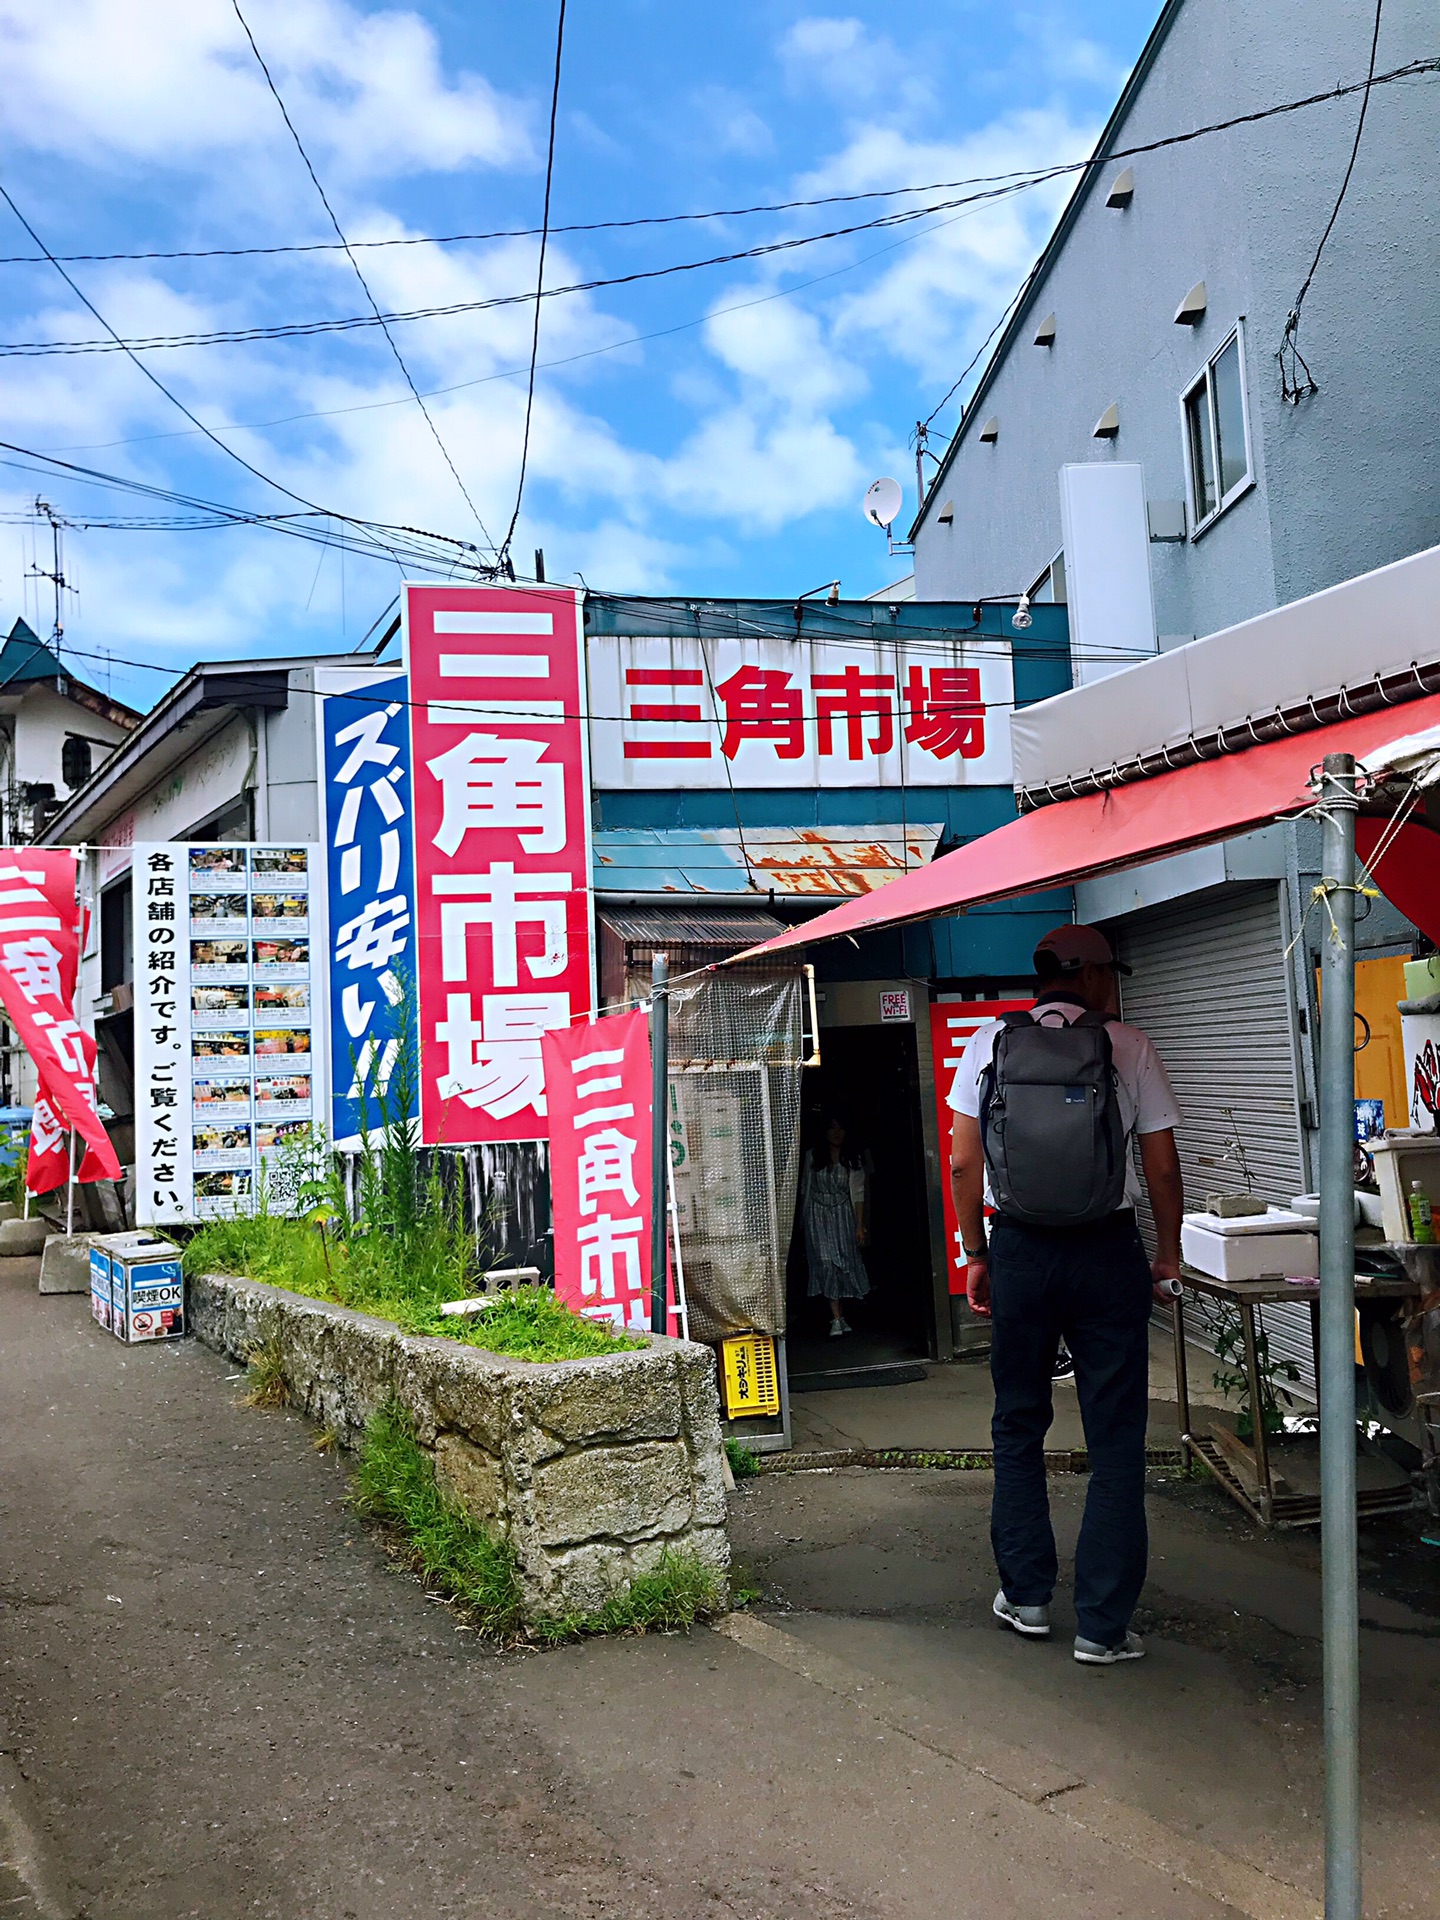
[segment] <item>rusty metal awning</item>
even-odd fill
[[[596,900],[600,923],[633,949],[681,947],[732,952],[786,931],[787,923],[769,913],[756,908],[714,909],[695,908],[682,898],[677,898],[676,906],[642,909],[605,906],[603,895]]]
[[[844,899],[865,895],[930,863],[942,831],[939,823],[896,822],[847,826],[601,829],[594,834],[594,882],[602,904],[604,893],[723,897],[766,895]]]

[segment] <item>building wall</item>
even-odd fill
[[[1061,545],[1057,469],[1067,461],[1140,461],[1149,500],[1180,500],[1186,492],[1179,395],[1239,319],[1244,324],[1254,487],[1194,542],[1150,545],[1158,631],[1168,637],[1201,635],[1440,541],[1440,481],[1428,452],[1428,424],[1440,404],[1440,370],[1428,345],[1440,299],[1440,214],[1428,159],[1440,146],[1440,86],[1431,76],[1376,89],[1345,205],[1305,305],[1300,341],[1321,391],[1294,408],[1281,402],[1276,357],[1286,318],[1333,205],[1354,136],[1358,95],[1129,160],[1101,164],[1058,259],[1029,295],[1013,345],[967,417],[950,470],[937,481],[915,540],[919,599],[1016,592],[1036,578]],[[1114,146],[1134,145],[1365,76],[1372,12],[1332,0],[1182,0]],[[1385,9],[1377,71],[1433,52],[1433,9],[1419,0],[1397,0]],[[1175,307],[1198,280],[1207,283],[1208,313],[1198,329],[1173,324]],[[1105,193],[1122,164],[1134,168],[1135,198],[1126,210],[1106,208]],[[1091,429],[1110,403],[1119,407],[1119,437],[1097,442]],[[1055,312],[1055,346],[1031,345],[1039,321]],[[999,440],[982,445],[977,430],[995,414]],[[953,526],[938,521],[945,502],[954,502]]]
[[[25,689],[13,722],[15,744],[13,778],[18,782],[50,783],[62,799],[69,791],[62,774],[62,757],[65,737],[73,733],[99,745],[93,754],[96,767],[105,756],[105,749],[128,737],[126,729],[57,693],[51,685],[39,683]]]

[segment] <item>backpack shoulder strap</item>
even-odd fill
[[[1106,1014],[1086,1009],[1071,1024],[1078,1027],[1105,1028],[1116,1016]]]
[[[1030,1011],[1008,1011],[1000,1016],[1001,1023],[1005,1028],[1010,1029],[1038,1024]]]

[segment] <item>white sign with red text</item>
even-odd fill
[[[650,1045],[646,1015],[633,1011],[546,1034],[543,1044],[551,1125],[550,1171],[554,1232],[556,1296],[578,1313],[638,1331],[650,1329],[653,1137]]]
[[[496,1143],[543,1139],[549,1135],[541,1036],[588,1017],[594,1006],[590,818],[581,596],[569,588],[406,585],[403,596],[412,747],[422,1135],[426,1144]]]
[[[979,1028],[1011,1011],[1028,1011],[1034,1004],[1033,999],[973,1000],[943,993],[932,1002],[930,1013],[934,1079],[942,1157],[946,1172],[941,1184],[946,1240],[949,1293],[956,1296],[965,1294],[967,1266],[949,1172],[954,1114],[949,1102],[954,1083],[967,1044]]]
[[[1010,654],[1004,642],[897,637],[874,640],[591,636],[589,654],[594,781],[601,789],[1005,785],[1012,783],[1009,726],[1014,694]]]

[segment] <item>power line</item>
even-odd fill
[[[520,465],[515,502],[510,521],[498,558],[502,564],[508,565],[510,548],[522,503],[527,469],[534,400],[549,224],[553,184],[557,121],[567,0],[559,0],[547,151],[547,156],[532,335]]]
[[[1276,355],[1282,374],[1282,400],[1298,405],[1300,400],[1319,391],[1298,345],[1302,306],[1346,197],[1357,159],[1373,86],[1384,0],[1376,0],[1369,64],[1350,155],[1337,197],[1307,273],[1286,320],[1281,345]]]
[[[528,292],[377,314],[133,338],[125,342],[112,333],[106,340],[56,341],[17,341],[0,343],[0,357],[44,357],[260,342],[322,335],[493,310],[532,301],[537,294]],[[872,230],[910,223],[939,212],[1005,198],[1065,174],[1079,172],[1099,164],[1095,158],[1026,175],[982,192],[880,215],[873,219],[715,255],[617,275],[601,276],[540,291],[539,298],[550,299],[637,283],[778,254]],[[1415,61],[1369,81],[1349,84],[1106,155],[1107,160],[1173,147],[1213,134],[1340,98],[1384,84],[1440,71],[1440,58]]]
[[[1023,180],[1034,185],[1064,174],[1078,172],[1095,162],[1095,157],[1045,168],[880,189],[680,213],[550,226],[551,235],[617,231],[793,211]],[[339,242],[304,242],[254,246],[85,253],[54,256],[67,264],[267,257],[337,251]],[[1367,82],[1357,82],[1128,148],[1113,148],[1105,157],[1110,160],[1133,157],[1306,106],[1340,98],[1365,89]],[[406,235],[348,242],[354,251],[432,245],[439,246],[538,236],[540,228],[514,228],[436,235]],[[1440,62],[1422,58],[1371,80],[1371,87],[1435,71]],[[0,264],[47,264],[49,255],[0,256]]]
[[[409,371],[342,229],[266,62],[237,0],[232,0],[233,9],[333,228],[414,399],[424,417],[437,446],[485,540],[493,547],[493,542]]]
[[[324,512],[311,502],[257,468],[205,426],[177,396],[128,347],[60,263],[51,256],[34,228],[21,212],[7,188],[0,181],[0,196],[36,245],[45,253],[69,288],[153,386],[183,414],[214,445],[258,479],[311,512]],[[359,526],[366,523],[350,522]],[[348,520],[349,516],[336,516]]]

